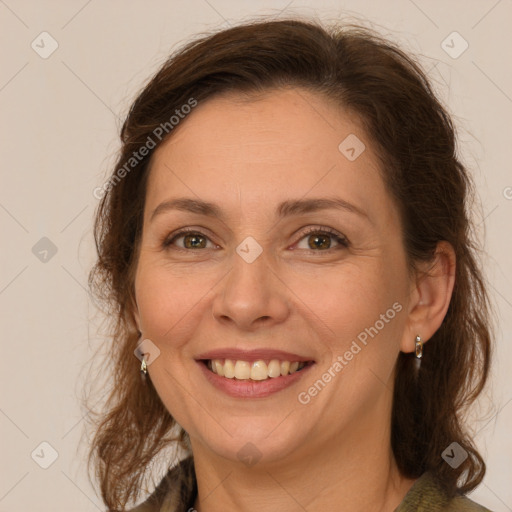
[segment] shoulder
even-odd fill
[[[412,486],[400,504],[394,511],[396,512],[493,512],[488,509],[471,500],[467,497],[462,495],[457,495],[453,497],[449,497],[433,474],[430,472],[425,472]]]
[[[490,510],[484,507],[464,496],[458,496],[449,501],[449,502],[445,508],[441,509],[446,512],[491,512]]]
[[[126,512],[187,512],[190,508],[195,500],[197,489],[193,460],[191,456],[179,462],[179,464],[171,468],[155,489],[153,493],[142,503]]]

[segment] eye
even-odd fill
[[[333,249],[331,246],[331,239],[334,239],[343,249],[349,246],[348,240],[342,235],[336,231],[329,228],[324,228],[312,227],[305,232],[300,240],[307,238],[307,243],[308,247],[298,247],[302,249],[311,250],[317,252],[321,252]],[[316,250],[320,248],[320,251]]]
[[[182,230],[175,234],[171,237],[165,240],[162,245],[164,249],[176,243],[175,242],[180,239],[183,238],[185,246],[178,246],[178,249],[184,250],[191,249],[201,249],[206,248],[207,242],[209,238],[201,232],[190,229],[188,230]]]
[[[297,248],[318,252],[322,252],[330,250],[337,250],[331,247],[331,239],[334,239],[338,245],[345,248],[349,246],[348,240],[342,235],[336,231],[328,228],[311,227],[302,234],[301,241],[309,236],[308,247],[299,247]],[[199,231],[191,229],[184,229],[172,235],[162,243],[162,247],[166,249],[173,245],[177,245],[178,250],[201,249],[207,248],[208,240],[214,247],[218,247],[204,234]],[[184,246],[176,244],[176,241],[182,239],[184,242]]]

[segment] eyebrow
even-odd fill
[[[276,216],[282,219],[286,217],[330,209],[342,210],[351,213],[356,214],[369,220],[368,214],[363,210],[356,206],[338,197],[325,197],[321,198],[317,198],[294,200],[287,200],[280,203],[276,209]],[[177,210],[207,216],[214,217],[224,220],[225,216],[222,210],[217,204],[197,199],[182,197],[164,201],[155,208],[150,217],[150,222],[158,215],[168,211]]]

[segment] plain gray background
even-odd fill
[[[317,17],[327,22],[336,20],[365,21],[369,25],[419,55],[441,98],[447,103],[456,121],[462,158],[474,174],[482,205],[473,212],[487,251],[485,265],[498,318],[497,349],[489,390],[480,402],[480,412],[493,411],[484,421],[472,421],[475,439],[488,464],[486,479],[470,497],[497,512],[512,511],[512,392],[511,388],[512,276],[510,227],[512,206],[511,142],[512,78],[509,47],[512,10],[511,0],[483,1],[412,0],[376,1],[311,0],[239,1],[232,0],[142,1],[46,1],[0,0],[1,65],[0,69],[1,153],[0,223],[2,227],[0,306],[2,321],[2,354],[0,412],[2,455],[0,482],[0,512],[73,510],[77,512],[104,510],[85,473],[86,442],[81,441],[87,412],[80,405],[89,357],[102,340],[98,328],[100,321],[87,292],[87,274],[93,262],[92,220],[97,201],[92,191],[104,182],[115,161],[120,123],[140,87],[176,47],[200,32],[221,28],[262,15]]]

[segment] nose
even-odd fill
[[[250,262],[244,260],[238,253],[234,252],[232,259],[232,267],[220,284],[212,304],[212,314],[216,320],[227,325],[231,324],[240,330],[253,331],[262,327],[270,327],[278,324],[286,320],[290,313],[290,291],[282,280],[271,266],[271,263],[263,251],[254,261]]]

